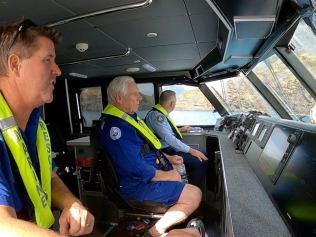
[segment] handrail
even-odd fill
[[[51,27],[61,25],[72,22],[91,17],[93,17],[101,15],[115,12],[120,11],[149,6],[152,2],[154,0],[145,0],[145,1],[138,3],[129,4],[115,7],[101,10],[96,11],[88,13],[78,15],[73,17],[67,18],[54,22],[53,22],[46,24],[46,26]]]
[[[114,58],[125,57],[129,56],[132,50],[131,48],[127,48],[126,52],[121,54],[116,54],[104,56],[92,58],[85,59],[69,62],[58,64],[60,66],[68,65],[72,65],[82,63],[98,60],[105,59],[110,59]]]

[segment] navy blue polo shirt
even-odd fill
[[[141,151],[146,141],[135,131],[137,130],[120,118],[106,115],[103,119],[104,121],[103,127],[101,133],[101,145],[109,154],[112,158],[119,177],[120,191],[125,198],[130,198],[142,201],[149,200],[161,202],[167,206],[171,206],[176,203],[182,191],[184,184],[180,182],[167,181],[163,182],[155,182],[151,180],[155,175],[156,169],[160,169],[160,165],[156,163],[156,151],[152,151],[142,155]],[[136,121],[136,113],[131,115]]]
[[[13,173],[12,168],[12,163],[14,161],[6,145],[3,137],[0,132],[0,205],[10,206],[14,208],[18,212],[24,207],[23,203],[20,190],[18,189],[19,185],[18,182],[22,182],[22,180],[16,178]],[[39,164],[38,160],[36,142],[37,132],[37,128],[40,116],[40,111],[36,108],[31,114],[24,133],[20,130],[21,133],[26,145],[32,161],[35,170],[38,175],[39,173]]]

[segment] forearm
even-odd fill
[[[180,181],[181,179],[182,178],[178,175],[177,171],[173,170],[167,171],[156,170],[155,176],[152,179],[152,181]]]
[[[191,130],[192,128],[189,126],[185,126],[181,127],[178,127],[179,131],[182,132],[187,132]]]
[[[172,159],[171,158],[172,156],[167,154],[167,153],[162,152],[163,154],[170,163],[172,164]]]
[[[59,209],[62,210],[67,207],[69,207],[74,203],[76,202],[81,203],[79,199],[73,195],[63,182],[58,176],[57,174],[53,172],[52,175],[52,204],[54,207]]]
[[[178,151],[185,152],[187,153],[189,151],[190,147],[177,138],[172,134],[169,134],[165,136],[165,140],[168,145]]]
[[[156,170],[155,176],[152,179],[152,181],[169,181],[170,178],[169,171],[166,171]]]
[[[178,165],[182,163],[183,163],[183,158],[181,156],[177,155],[169,155],[165,153],[162,154],[168,159],[168,160],[170,164],[174,166],[174,165]]]
[[[22,220],[17,219],[16,216],[14,209],[8,206],[1,206],[0,204],[0,236],[21,237],[43,237],[41,236],[50,237],[59,237],[64,236],[50,230],[38,227],[36,224]]]
[[[94,225],[94,218],[92,214],[82,205],[79,199],[75,197],[65,185],[59,177],[54,173],[52,176],[52,202],[55,207],[62,210],[61,214],[59,218],[59,232],[67,236],[79,236],[91,233],[93,229]]]
[[[49,237],[59,237],[64,236],[47,229],[45,229],[41,228],[34,224],[29,222],[17,219],[11,218],[1,218],[0,223],[0,236],[21,237],[44,237],[42,236]]]

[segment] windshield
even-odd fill
[[[313,76],[316,81],[316,36],[313,32],[311,28],[305,23],[303,19],[302,19],[299,24],[291,40],[291,43],[294,47],[294,53],[298,58],[304,65]]]
[[[280,59],[277,55],[274,54],[268,58],[260,63],[255,67],[253,71],[257,76],[261,80],[280,102],[283,106],[286,109],[293,119],[298,120],[305,122],[310,122],[310,112],[312,108],[315,104],[315,100],[311,96],[296,77],[287,67]]]
[[[205,83],[208,87],[222,104],[226,107],[226,109],[230,114],[234,114],[243,112],[256,111],[262,112],[274,117],[279,117],[277,113],[273,109],[267,102],[258,92],[252,85],[245,76],[241,74],[239,76],[218,81],[216,81]]]
[[[208,100],[200,90],[199,88],[191,86],[181,85],[173,85],[171,86],[163,86],[162,89],[163,91],[167,90],[171,90],[176,92],[176,98],[177,100],[175,109],[170,114],[171,118],[175,121],[176,125],[215,125],[216,121],[220,116],[217,112],[214,112],[214,107]]]

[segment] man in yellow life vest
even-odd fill
[[[207,170],[207,158],[204,153],[189,146],[185,144],[182,140],[182,136],[181,132],[185,132],[191,129],[187,126],[178,128],[172,120],[169,115],[174,109],[176,105],[176,96],[175,92],[170,90],[166,90],[161,93],[159,100],[159,104],[156,104],[151,111],[150,110],[146,116],[145,122],[148,126],[157,136],[160,140],[162,144],[162,151],[170,155],[178,155],[183,157],[184,162],[186,169],[189,174],[189,182],[199,187],[202,187],[202,182]]]
[[[91,233],[94,223],[94,218],[81,203],[68,189],[52,169],[50,138],[45,124],[40,115],[39,107],[46,103],[50,103],[53,99],[53,92],[57,77],[62,73],[55,62],[55,50],[54,46],[60,39],[60,33],[54,29],[42,26],[36,26],[30,19],[0,27],[0,236],[29,236],[33,237],[54,236],[76,236]],[[49,229],[55,221],[51,209],[52,205],[62,211],[59,221],[60,234]]]
[[[103,112],[103,124],[101,134],[101,146],[108,152],[112,158],[118,174],[121,194],[126,198],[142,201],[154,201],[162,203],[169,208],[162,218],[149,230],[150,236],[161,236],[168,228],[185,219],[199,206],[201,198],[201,191],[195,186],[181,182],[181,178],[177,171],[171,167],[167,170],[163,170],[161,165],[157,160],[157,153],[161,147],[159,140],[146,125],[144,121],[137,116],[137,111],[142,99],[137,86],[133,78],[126,76],[121,76],[113,79],[107,88],[108,104]],[[176,165],[183,161],[180,156],[169,156],[167,157],[171,164]],[[186,236],[185,233],[195,230],[189,229],[184,229],[173,233],[168,233],[172,236]],[[192,236],[199,236],[199,232],[197,234]]]

